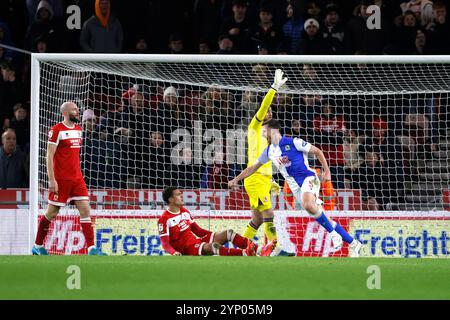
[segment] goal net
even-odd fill
[[[321,197],[328,215],[363,243],[362,256],[427,257],[448,257],[450,249],[450,217],[448,209],[449,156],[448,143],[448,106],[450,102],[450,57],[361,56],[345,57],[270,56],[58,55],[33,55],[33,118],[31,156],[31,219],[30,242],[34,237],[38,217],[45,213],[48,193],[46,162],[47,135],[51,127],[63,119],[58,109],[64,101],[75,101],[80,109],[80,121],[83,127],[82,170],[89,190],[97,246],[111,255],[163,255],[156,222],[164,207],[161,192],[164,187],[172,185],[182,189],[185,203],[201,226],[216,231],[230,228],[242,233],[251,216],[249,202],[244,189],[233,191],[227,189],[227,182],[247,166],[247,127],[272,83],[275,68],[283,69],[289,81],[276,95],[271,105],[274,118],[281,122],[283,134],[303,138],[324,151],[331,169],[332,184],[322,183]],[[278,237],[284,248],[301,256],[348,256],[347,246],[334,253],[329,235],[296,203],[279,173],[274,170],[274,178],[282,188],[281,195],[271,195]],[[52,254],[83,254],[86,250],[77,211],[69,204],[52,223],[45,244]],[[319,161],[310,157],[309,162],[321,176]],[[260,244],[265,241],[262,227],[254,240]]]

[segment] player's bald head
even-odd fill
[[[68,111],[74,107],[77,107],[75,103],[70,101],[66,102],[65,102],[61,105],[60,110],[62,114],[63,114]]]

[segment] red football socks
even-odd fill
[[[87,249],[88,248],[95,245],[94,244],[94,234],[92,225],[90,217],[86,218],[81,218],[80,220],[82,231],[84,235],[86,242]]]
[[[219,255],[222,256],[241,256],[243,255],[243,251],[242,249],[228,248],[224,247],[220,247],[219,250]]]
[[[36,246],[37,245],[42,246],[45,238],[48,232],[51,221],[49,221],[45,215],[43,216],[42,216],[38,226],[38,229],[35,241]]]

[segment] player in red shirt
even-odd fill
[[[181,190],[175,187],[168,187],[163,192],[163,199],[169,205],[167,209],[158,220],[158,228],[163,249],[171,255],[189,255],[193,256],[208,255],[235,256],[256,256],[257,245],[251,241],[243,237],[230,229],[220,232],[214,232],[203,229],[194,221],[189,211],[183,207],[184,204]],[[228,242],[232,243],[239,248],[227,248],[222,245]]]
[[[80,151],[82,143],[82,129],[77,123],[79,120],[79,110],[77,105],[72,102],[66,102],[61,105],[60,111],[65,119],[61,122],[52,127],[48,135],[47,158],[47,169],[49,184],[48,208],[46,213],[40,220],[36,237],[35,244],[32,249],[33,255],[49,255],[43,244],[52,220],[67,203],[73,201],[80,214],[80,219],[82,231],[84,235],[89,255],[107,255],[97,250],[94,244],[94,234],[90,216],[89,194],[81,171],[80,162]]]

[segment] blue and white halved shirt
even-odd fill
[[[278,145],[271,144],[263,151],[258,160],[262,164],[272,161],[288,183],[293,192],[300,190],[305,179],[308,177],[316,175],[315,171],[309,167],[308,158],[308,153],[311,148],[311,144],[299,138],[292,138],[283,136]]]

